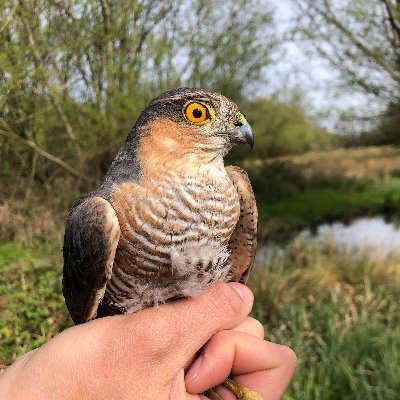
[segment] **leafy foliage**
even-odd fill
[[[382,145],[391,144],[400,145],[399,125],[400,127],[400,103],[396,103],[388,105],[385,111],[381,117],[376,128],[362,136],[360,142],[366,145]]]
[[[15,174],[19,175],[21,186],[15,195],[20,196],[24,189],[37,186],[41,189],[61,185],[64,177],[74,176],[78,191],[89,191],[104,173],[140,112],[154,96],[169,88],[186,85],[200,85],[206,88],[219,90],[237,99],[252,85],[261,79],[263,67],[267,66],[276,42],[272,29],[272,14],[269,7],[261,6],[260,0],[202,1],[181,0],[177,1],[133,0],[123,2],[97,1],[55,1],[33,0],[25,1],[7,0],[0,3],[0,141],[0,170],[10,172],[4,174],[5,188],[12,186]]]

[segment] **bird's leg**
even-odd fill
[[[212,389],[210,389],[203,393],[208,399],[213,400],[222,400],[220,396]]]
[[[228,378],[221,384],[235,394],[237,396],[238,400],[262,400],[262,398],[260,394],[246,387],[240,385],[236,383],[233,379]]]
[[[228,378],[221,384],[235,394],[238,400],[263,400],[260,394],[250,389],[240,385],[236,383],[233,379]],[[213,390],[211,389],[204,393],[205,396],[211,400],[222,400],[221,397]]]

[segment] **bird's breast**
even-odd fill
[[[166,282],[172,280],[177,272],[174,263],[174,254],[190,257],[191,251],[204,252],[207,262],[212,262],[206,251],[216,243],[225,249],[239,217],[239,200],[238,195],[228,176],[220,171],[219,173],[205,173],[183,177],[173,173],[164,174],[161,179],[147,179],[143,183],[128,182],[120,184],[113,190],[111,200],[120,224],[121,234],[114,265],[115,271],[133,276],[141,276],[153,281]]]
[[[240,210],[238,194],[232,183],[224,171],[211,171],[182,177],[175,173],[168,173],[157,179],[147,179],[142,182],[125,182],[115,187],[111,194],[110,200],[118,217],[121,233],[114,261],[112,276],[107,286],[103,304],[110,306],[119,313],[129,313],[164,302],[172,298],[192,296],[199,292],[210,282],[231,279],[228,245],[229,239],[239,218]]]

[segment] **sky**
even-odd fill
[[[305,95],[304,103],[309,104],[310,114],[314,116],[320,125],[334,131],[341,131],[344,127],[340,122],[342,112],[349,112],[356,109],[358,114],[362,114],[364,109],[369,114],[373,110],[379,111],[383,105],[365,94],[340,87],[341,80],[339,73],[332,68],[326,60],[316,55],[310,56],[299,43],[288,42],[283,45],[283,52],[278,54],[273,64],[267,71],[267,89],[270,93],[279,92],[289,92],[294,88],[300,89]],[[293,7],[290,0],[270,0],[276,11],[275,21],[279,34],[285,35],[293,26],[293,20],[294,16]],[[360,121],[352,129],[360,130],[364,128]]]

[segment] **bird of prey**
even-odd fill
[[[166,92],[155,98],[141,114],[108,170],[100,187],[80,199],[72,208],[67,219],[64,242],[63,294],[72,319],[77,324],[105,316],[131,313],[179,298],[194,296],[214,281],[235,281],[246,283],[253,264],[256,250],[257,212],[256,203],[247,174],[236,166],[224,166],[223,157],[234,144],[254,144],[253,135],[249,124],[235,103],[218,93],[192,88],[180,88]],[[230,381],[227,385],[238,394],[243,388]],[[243,398],[249,400],[258,398],[249,391]],[[207,395],[211,398],[219,398],[211,390]]]

